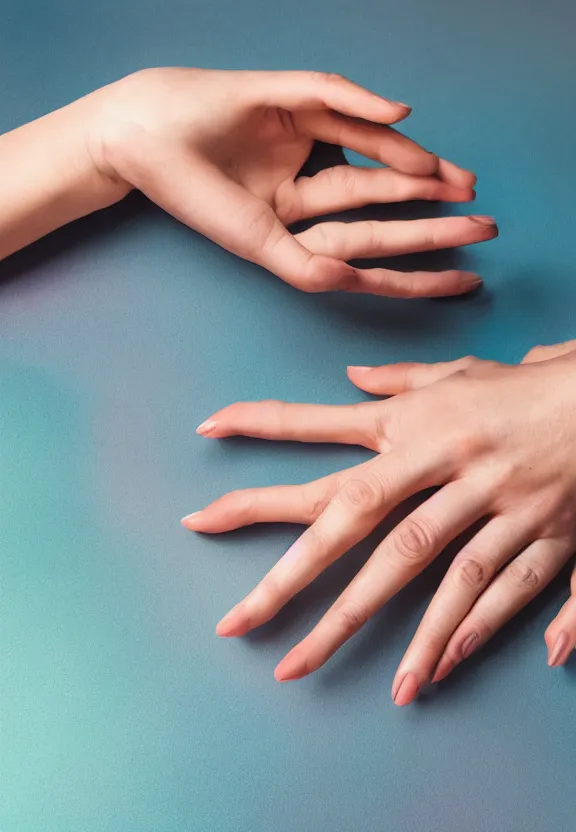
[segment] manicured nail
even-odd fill
[[[397,101],[390,102],[395,105],[400,106],[407,109],[411,109],[411,106],[403,102]]]
[[[353,366],[351,365],[347,367],[347,370],[350,371],[358,372],[362,373],[370,371],[374,368],[373,367],[367,366]]]
[[[493,217],[481,215],[473,215],[468,217],[472,221],[485,226],[496,226],[496,221]]]
[[[557,667],[563,665],[568,659],[573,648],[569,634],[563,630],[559,635],[549,653],[548,664],[551,667]]]
[[[404,677],[399,680],[399,684],[395,683],[392,693],[393,700],[396,705],[401,706],[410,704],[418,694],[420,686],[416,674],[412,672],[408,672]]]
[[[203,512],[198,511],[193,513],[182,518],[180,522],[186,529],[194,530],[196,522],[199,516]]]
[[[299,679],[307,674],[306,663],[302,659],[297,648],[293,648],[282,660],[275,669],[274,674],[275,678],[278,682],[282,682]]]
[[[217,424],[214,420],[206,420],[200,424],[196,430],[197,434],[204,436],[213,431]]]
[[[472,633],[463,641],[461,648],[461,654],[463,659],[468,658],[474,651],[478,645],[479,638],[477,633]]]
[[[444,680],[452,671],[456,665],[452,660],[445,656],[440,660],[431,681],[434,684],[438,683]]]
[[[467,272],[463,273],[464,280],[472,286],[477,286],[483,283],[482,279],[478,274]]]
[[[221,637],[232,637],[242,635],[246,632],[246,622],[244,614],[241,603],[231,609],[218,623],[216,629],[216,634]]]

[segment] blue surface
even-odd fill
[[[433,567],[312,678],[280,687],[272,678],[273,665],[321,614],[369,550],[362,546],[258,633],[240,642],[218,641],[212,633],[216,620],[255,583],[295,537],[295,529],[275,526],[212,539],[183,532],[178,518],[232,487],[307,480],[361,458],[354,449],[295,447],[233,441],[213,445],[194,436],[194,426],[217,408],[238,398],[276,397],[338,403],[358,400],[344,375],[345,364],[422,358],[434,361],[470,353],[516,361],[530,345],[575,337],[574,132],[575,4],[560,0],[349,2],[102,0],[98,4],[4,0],[0,4],[0,131],[9,129],[138,67],[165,64],[265,68],[317,68],[337,71],[416,108],[407,129],[424,144],[479,173],[477,213],[494,213],[502,227],[499,240],[467,251],[462,260],[486,276],[490,292],[459,302],[392,302],[383,299],[301,295],[256,267],[235,259],[134,196],[117,208],[64,230],[0,265],[0,543],[2,559],[0,828],[5,832],[359,832],[363,830],[455,832],[565,832],[576,825],[576,675],[574,663],[561,672],[548,670],[542,632],[566,595],[566,581],[556,582],[532,608],[434,692],[409,709],[395,709],[388,694],[393,673],[444,566]]]

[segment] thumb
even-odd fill
[[[356,274],[354,269],[345,262],[328,256],[314,254],[298,242],[280,221],[269,204],[245,189],[209,163],[177,153],[168,157],[164,156],[153,170],[148,170],[145,181],[133,183],[151,199],[173,216],[231,252],[264,267],[291,285],[304,291],[315,292],[344,288],[354,282]]]

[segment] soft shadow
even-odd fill
[[[133,192],[120,202],[113,206],[76,221],[59,229],[9,257],[0,263],[0,290],[61,255],[63,251],[69,252],[99,241],[111,235],[136,217],[146,214],[161,213],[141,192]]]

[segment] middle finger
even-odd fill
[[[468,217],[450,217],[404,221],[362,221],[349,223],[337,222],[320,223],[294,236],[297,240],[311,252],[347,261],[352,259],[386,257],[473,244],[492,239],[498,235],[497,223],[490,217],[472,216]]]

